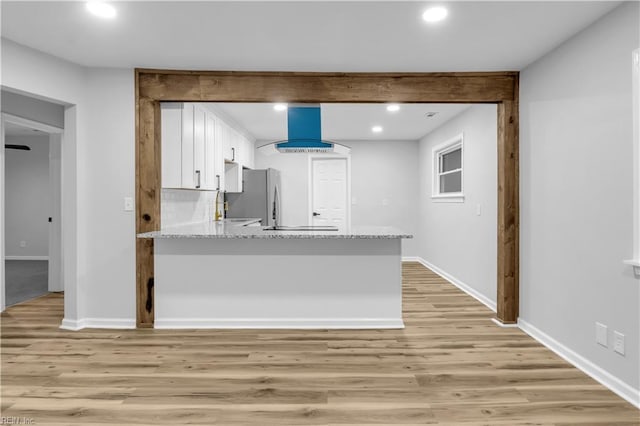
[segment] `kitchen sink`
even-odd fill
[[[334,226],[271,226],[269,227],[263,227],[263,230],[268,231],[338,231],[338,228]]]

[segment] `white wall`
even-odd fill
[[[4,39],[2,43],[2,85],[10,90],[66,104],[62,148],[64,261],[65,291],[65,326],[75,327],[87,319],[103,319],[105,324],[135,325],[135,213],[123,211],[123,198],[135,194],[134,70],[100,69],[87,69]]]
[[[569,350],[633,388],[637,402],[640,370],[639,342],[640,328],[640,282],[622,261],[632,257],[632,190],[633,186],[632,133],[632,79],[631,52],[639,46],[639,3],[627,2],[523,71],[520,78],[521,150],[521,263],[520,311],[521,319]],[[626,356],[621,356],[595,342],[595,321],[609,325],[609,343],[614,329],[626,335]]]
[[[2,112],[8,113],[15,116],[26,118],[49,125],[60,128],[64,128],[64,112],[65,106],[53,103],[11,92],[6,90],[2,90],[1,95],[1,100]]]
[[[417,215],[418,147],[416,141],[339,141],[351,148],[351,197],[356,200],[356,204],[351,206],[352,226],[376,225],[393,226],[413,235],[417,235]],[[257,169],[270,168],[278,169],[281,173],[281,183],[282,223],[286,225],[307,225],[309,220],[308,201],[308,156],[314,154],[275,154],[267,156],[257,151],[255,157],[255,165]],[[402,240],[402,256],[417,256],[417,242],[415,238]]]
[[[78,232],[79,226],[87,220],[81,213],[81,207],[78,198],[79,166],[81,158],[78,157],[78,145],[86,143],[85,103],[86,73],[85,68],[21,45],[3,38],[1,42],[1,65],[2,87],[14,92],[33,95],[38,98],[65,104],[63,145],[62,149],[63,213],[63,264],[65,284],[65,319],[75,322],[81,315],[82,302],[78,290],[84,278],[81,268],[84,254],[84,242]]]
[[[48,218],[51,214],[49,163],[49,135],[38,136],[7,136],[4,142],[11,144],[26,145],[30,147],[31,151],[13,150],[5,150],[5,257],[48,257],[49,229]],[[21,241],[26,243],[25,247],[20,246]]]
[[[496,105],[474,105],[422,138],[419,144],[419,238],[419,256],[454,279],[480,294],[492,308],[496,304],[497,246],[497,110]],[[438,201],[431,198],[433,165],[432,148],[462,133],[464,135],[463,158],[463,177],[464,203]],[[481,215],[477,215],[478,205]]]
[[[84,318],[113,319],[127,320],[135,324],[135,212],[124,212],[124,197],[135,197],[135,126],[134,75],[133,70],[103,69],[88,69],[87,73],[86,100],[86,113],[87,136],[79,145],[80,173],[82,180],[79,190],[79,203],[84,220],[79,230],[79,240],[84,250],[82,293]]]

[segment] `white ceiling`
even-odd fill
[[[337,141],[360,140],[417,140],[470,106],[465,104],[402,104],[398,112],[387,112],[385,104],[334,104],[321,104],[322,137],[327,140]],[[272,103],[212,103],[214,109],[220,110],[257,139],[265,141],[285,140],[287,136],[287,111],[274,111]],[[383,126],[383,132],[373,133],[370,128],[375,125]],[[438,112],[432,119],[426,117],[426,112]]]
[[[373,71],[403,72],[520,70],[616,6],[619,2],[602,1],[534,2],[505,1],[491,2],[445,2],[449,10],[448,20],[429,26],[420,18],[429,3],[421,1],[331,2],[212,1],[114,2],[118,15],[115,20],[102,20],[87,14],[84,2],[76,1],[18,2],[2,1],[1,31],[3,37],[82,65],[98,67],[137,67],[226,70],[335,71]]]
[[[2,1],[1,32],[3,37],[85,66],[128,68],[138,67],[180,69],[289,71],[362,71],[411,72],[520,70],[615,7],[619,2],[604,1],[534,2],[509,1],[487,2],[445,2],[450,14],[447,20],[433,25],[426,24],[420,16],[430,3],[419,1],[288,1],[232,2],[210,1],[115,1],[118,14],[115,20],[102,20],[87,14],[84,1]],[[465,105],[419,104],[403,105],[401,111],[390,115],[382,104],[327,104],[322,107],[323,137],[329,140],[416,140],[464,110]],[[222,109],[258,140],[280,140],[286,138],[286,112],[275,112],[270,104],[224,104]],[[378,134],[371,133],[372,125],[382,125],[385,131]],[[424,116],[429,110],[440,113],[429,119]]]

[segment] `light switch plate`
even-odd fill
[[[131,197],[125,197],[124,200],[124,211],[133,211],[134,209],[134,205],[133,198]]]
[[[607,334],[608,329],[606,325],[596,322],[596,342],[601,345],[605,347],[608,347]]]

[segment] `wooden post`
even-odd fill
[[[142,233],[160,229],[161,148],[160,139],[160,111],[159,102],[144,98],[138,98],[136,104],[137,113],[136,128],[136,165],[136,233]],[[154,303],[153,296],[154,274],[154,243],[152,239],[137,239],[136,244],[137,281],[136,296],[137,317],[136,322],[138,328],[148,328],[153,327],[154,319]]]
[[[515,100],[504,101],[498,104],[498,190],[497,281],[497,320],[504,324],[513,324],[517,322],[519,311],[519,129],[517,91]]]

